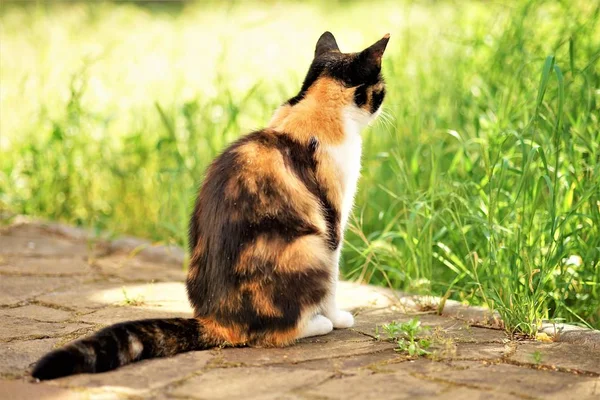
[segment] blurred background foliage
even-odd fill
[[[101,231],[130,234],[186,246],[187,220],[205,168],[214,156],[239,135],[264,126],[275,108],[297,92],[312,56],[316,39],[325,29],[334,32],[343,52],[360,50],[388,32],[391,36],[383,67],[388,86],[384,117],[364,134],[363,176],[344,252],[343,272],[347,278],[489,306],[500,312],[509,331],[534,335],[542,319],[560,319],[600,328],[600,3],[586,0],[444,1],[248,1],[156,2],[1,2],[0,20],[0,210],[58,220]]]

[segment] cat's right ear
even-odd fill
[[[327,52],[331,51],[335,51],[339,52],[340,51],[335,39],[332,33],[326,30],[321,36],[317,42],[315,50],[315,58]]]

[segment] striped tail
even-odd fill
[[[219,344],[206,339],[202,325],[195,319],[174,318],[172,319],[153,319],[125,322],[110,326],[101,330],[89,337],[75,341],[62,348],[52,351],[38,361],[32,373],[32,377],[42,380],[47,380],[80,373],[94,373],[108,371],[139,360],[158,357],[165,357],[188,351],[208,349]]]

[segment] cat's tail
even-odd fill
[[[171,319],[153,319],[125,322],[107,327],[88,337],[73,342],[62,348],[53,351],[47,354],[36,363],[32,376],[40,380],[47,380],[80,373],[94,373],[108,371],[130,363],[149,358],[172,356],[178,353],[211,348],[219,344],[207,338],[201,323],[196,319],[173,318]]]

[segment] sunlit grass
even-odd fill
[[[132,4],[4,5],[0,22],[0,206],[15,212],[48,217],[96,229],[131,234],[185,245],[189,211],[205,167],[225,145],[244,133],[265,125],[275,107],[298,89],[313,52],[315,39],[326,29],[334,32],[343,51],[359,50],[388,32],[392,36],[383,65],[388,87],[384,117],[365,134],[364,168],[352,228],[347,237],[343,268],[348,278],[487,305],[500,311],[509,329],[534,334],[541,318],[562,318],[600,328],[600,5],[586,1],[521,1],[501,3],[479,2],[269,2],[207,3],[143,7]]]

